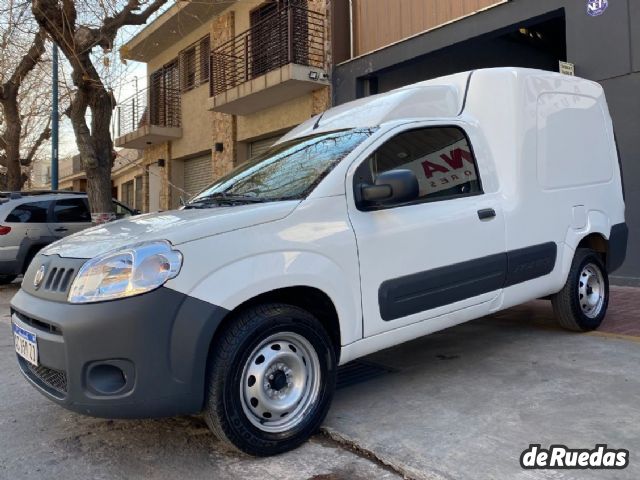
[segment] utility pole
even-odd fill
[[[51,124],[51,190],[58,190],[58,144],[59,132],[58,79],[58,49],[57,44],[53,43],[52,60],[52,101]]]

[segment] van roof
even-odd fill
[[[532,77],[561,79],[567,81],[595,84],[593,82],[548,71],[511,67],[501,67],[464,72],[421,82],[406,86],[380,94],[370,96],[349,102],[330,109],[310,119],[289,132],[279,142],[322,132],[350,128],[362,128],[373,127],[393,122],[435,118],[455,118],[463,113],[467,94],[472,84],[472,79],[478,76],[501,77],[509,77],[515,81],[523,81]]]

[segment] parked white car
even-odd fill
[[[609,300],[608,275],[625,260],[627,234],[621,176],[613,129],[602,88],[594,82],[542,71],[504,68],[473,71],[421,83],[335,107],[294,129],[255,162],[244,165],[196,196],[184,210],[145,215],[93,228],[52,244],[34,259],[12,304],[12,321],[20,367],[28,380],[48,398],[71,410],[100,417],[152,417],[205,412],[206,421],[220,439],[251,455],[271,455],[296,447],[318,429],[331,403],[337,366],[382,349],[537,298],[550,296],[560,324],[575,331],[595,330],[603,320]]]
[[[40,250],[47,245],[70,234],[86,229],[92,225],[90,211],[86,193],[82,192],[41,190],[39,191],[9,192],[0,192],[0,285],[8,284],[14,281],[17,276],[25,272],[31,261]],[[114,208],[117,218],[122,218],[140,213],[113,200]]]

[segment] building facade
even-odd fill
[[[456,72],[488,67],[513,66],[559,71],[561,61],[573,64],[575,75],[599,82],[606,92],[620,151],[625,185],[628,224],[630,232],[627,260],[611,279],[617,284],[640,285],[640,190],[634,182],[640,175],[640,85],[640,3],[635,0],[469,0],[405,0],[399,2],[384,0],[344,0],[337,3],[334,19],[333,42],[350,47],[336,52],[336,64],[332,73],[332,103],[337,104],[420,81]],[[597,140],[598,132],[585,132],[585,141]]]
[[[121,55],[125,59],[147,63],[148,87],[117,106],[116,146],[143,150],[142,194],[146,212],[175,208],[211,182],[240,164],[261,153],[285,132],[328,107],[330,103],[328,72],[331,64],[330,35],[330,13],[324,0],[245,0],[222,2],[177,2],[145,28],[122,48]]]
[[[142,163],[142,151],[129,149],[121,149],[115,153],[111,176],[112,186],[112,196],[116,199],[133,209],[145,211],[145,204],[143,196],[144,176],[145,169]],[[80,154],[59,159],[59,190],[79,191],[83,192],[87,190],[87,178],[81,163]],[[50,188],[50,178],[49,178],[44,188]]]

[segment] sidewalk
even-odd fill
[[[640,305],[640,289],[614,288],[610,312],[602,331],[591,334],[577,334],[558,329],[552,322],[550,301],[538,301],[489,317],[453,328],[371,356],[367,360],[395,369],[394,373],[338,391],[325,426],[326,431],[347,444],[356,446],[410,478],[423,479],[640,479],[640,345],[636,338],[621,335],[640,335],[640,319],[635,309]],[[612,448],[624,448],[630,451],[631,465],[624,471],[568,470],[521,470],[519,463],[520,454],[530,443],[563,444],[573,448],[594,448],[597,443],[606,443]]]
[[[606,318],[595,334],[606,333],[640,337],[640,288],[611,286],[610,291],[610,303]],[[521,305],[495,315],[492,318],[507,319],[538,323],[555,327],[555,321],[550,301],[540,300]]]

